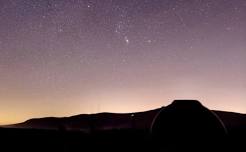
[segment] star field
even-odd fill
[[[91,113],[107,111],[112,112],[129,112],[147,110],[169,104],[173,99],[188,98],[201,100],[203,104],[213,109],[226,110],[246,113],[246,69],[246,1],[242,0],[126,0],[6,0],[0,0],[0,105],[0,123],[10,123],[22,121],[32,117],[55,116],[65,116],[82,113]]]

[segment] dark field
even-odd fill
[[[139,130],[119,130],[105,131],[97,132],[89,134],[76,131],[68,131],[48,130],[26,129],[0,129],[1,143],[1,149],[4,149],[6,151],[32,151],[45,152],[65,151],[69,152],[88,151],[122,151],[151,151],[152,145],[147,131]]]
[[[125,152],[138,151],[143,152],[158,151],[155,147],[155,143],[151,140],[151,136],[147,130],[116,130],[96,132],[91,134],[84,133],[76,131],[48,130],[26,129],[0,129],[1,143],[1,150],[8,152],[9,151],[37,152],[81,152],[85,151],[92,152],[97,151],[116,152]],[[229,134],[227,142],[221,149],[228,151],[246,151],[245,143],[246,131],[244,130],[235,130]],[[199,147],[201,152],[203,147]]]

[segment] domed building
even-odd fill
[[[151,131],[152,136],[156,146],[159,150],[164,151],[208,151],[219,150],[223,149],[225,145],[225,141],[227,133],[226,129],[223,123],[217,115],[213,112],[207,108],[202,105],[199,101],[195,100],[176,100],[171,104],[162,108],[153,121]]]

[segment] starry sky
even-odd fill
[[[83,113],[112,112],[132,112],[148,110],[167,105],[174,99],[199,99],[207,108],[246,113],[246,4],[246,0],[98,0],[0,0],[0,113],[0,124],[15,123],[34,117],[59,116],[68,116]]]

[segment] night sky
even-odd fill
[[[68,116],[83,113],[112,112],[132,112],[148,110],[167,105],[174,99],[198,99],[206,106],[213,109],[232,111],[246,113],[246,0],[241,0],[0,0],[0,124],[20,122],[33,117],[58,116]]]

